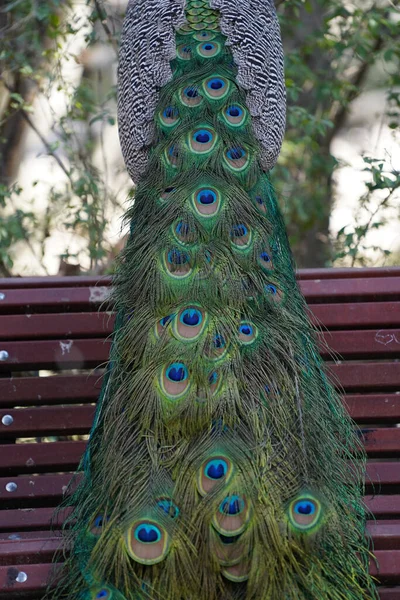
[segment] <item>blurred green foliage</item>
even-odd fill
[[[0,274],[14,275],[13,258],[17,248],[24,243],[35,258],[40,274],[47,241],[54,229],[74,232],[82,241],[79,252],[71,253],[67,247],[61,257],[66,262],[78,262],[94,274],[109,270],[114,251],[106,231],[111,212],[120,210],[126,199],[112,184],[113,175],[104,145],[104,127],[116,127],[115,108],[115,81],[111,64],[108,69],[87,67],[83,56],[74,54],[72,40],[81,35],[87,52],[100,47],[107,48],[115,68],[119,34],[123,16],[114,3],[98,0],[85,0],[86,10],[77,14],[78,3],[72,0],[6,0],[0,10],[0,29],[4,40],[0,54],[0,149],[2,156],[0,171]],[[367,234],[385,223],[387,209],[394,204],[399,186],[399,173],[378,157],[364,157],[369,177],[365,192],[360,198],[353,225],[343,228],[334,240],[329,236],[329,221],[334,199],[332,180],[337,164],[330,152],[332,139],[344,125],[351,102],[374,80],[373,85],[387,90],[385,113],[391,128],[398,131],[400,119],[400,42],[396,32],[400,18],[399,9],[394,1],[294,0],[277,1],[285,48],[288,103],[287,133],[280,160],[272,175],[280,198],[295,255],[300,266],[324,266],[336,261],[354,265],[365,264],[368,249]],[[27,129],[33,131],[60,171],[60,183],[48,187],[45,210],[39,216],[30,206],[24,211],[17,202],[23,191],[17,176],[23,133]],[[36,99],[46,100],[53,89],[62,90],[66,105],[62,115],[54,114],[49,140],[37,126],[32,104]],[[75,86],[64,79],[62,65],[65,61],[82,65],[82,76]],[[102,161],[94,160],[100,149]]]

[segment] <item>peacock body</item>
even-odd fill
[[[83,479],[73,485],[65,504],[75,507],[67,522],[67,543],[74,546],[53,598],[125,600],[357,600],[377,598],[368,570],[369,551],[364,538],[365,515],[361,497],[364,462],[353,426],[325,375],[308,320],[306,306],[296,284],[293,263],[283,223],[267,172],[277,160],[284,130],[285,106],[282,51],[278,24],[272,0],[137,0],[130,2],[124,26],[119,69],[119,118],[121,142],[127,167],[137,186],[134,205],[127,214],[131,235],[117,267],[114,296],[118,315],[109,364],[88,446],[81,467]]]

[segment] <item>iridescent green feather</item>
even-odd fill
[[[285,229],[268,175],[260,167],[260,145],[254,134],[245,94],[236,81],[237,69],[219,27],[219,15],[201,0],[186,2],[187,23],[176,32],[177,57],[172,61],[173,78],[162,87],[154,117],[155,137],[149,152],[147,169],[136,190],[134,204],[125,217],[133,232],[118,264],[114,295],[118,315],[109,367],[82,468],[84,475],[65,503],[75,507],[67,523],[67,542],[74,546],[65,573],[53,597],[88,600],[93,598],[171,600],[354,600],[377,598],[368,570],[369,555],[364,536],[365,512],[361,501],[364,460],[353,425],[325,374],[303,299],[297,286]]]

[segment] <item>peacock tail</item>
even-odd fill
[[[268,174],[279,154],[285,124],[285,99],[282,51],[278,24],[272,0],[263,0],[137,0],[129,3],[123,31],[119,70],[119,122],[122,148],[129,173],[137,183],[134,205],[126,212],[131,234],[117,267],[113,290],[117,316],[111,355],[88,446],[80,468],[83,478],[73,483],[64,505],[74,507],[66,523],[66,542],[72,549],[52,598],[79,600],[357,600],[378,598],[368,571],[369,551],[365,536],[365,510],[361,499],[365,459],[352,423],[324,372],[304,300],[299,291],[285,229]]]

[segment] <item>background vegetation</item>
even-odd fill
[[[116,143],[115,69],[119,34],[126,2],[122,0],[6,0],[0,9],[0,30],[3,41],[0,54],[0,277],[27,273],[46,274],[104,273],[111,269],[113,258],[123,242],[117,227],[131,189]],[[391,0],[277,0],[286,54],[286,72],[288,95],[288,117],[286,138],[280,160],[273,173],[273,180],[279,194],[297,261],[300,266],[386,264],[397,261],[388,248],[375,247],[370,233],[385,226],[388,219],[400,219],[399,195],[400,172],[391,156],[377,143],[367,149],[359,175],[360,190],[350,221],[333,235],[329,227],[331,214],[338,195],[334,179],[341,162],[332,153],[333,142],[346,129],[357,99],[372,90],[378,90],[378,133],[398,132],[400,124],[400,42],[398,32],[400,13],[398,3]],[[27,174],[33,164],[34,177]]]

